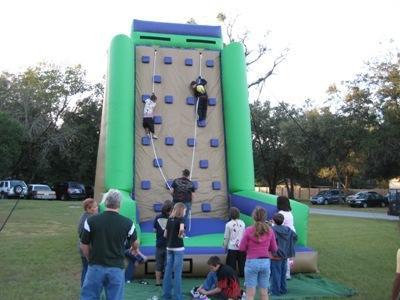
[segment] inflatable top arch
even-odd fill
[[[245,59],[243,46],[239,43],[223,44],[220,26],[166,23],[134,20],[131,36],[117,35],[112,40],[109,55],[106,94],[103,107],[95,186],[95,196],[98,200],[110,189],[118,189],[124,195],[120,213],[133,219],[137,226],[143,252],[153,258],[155,250],[155,237],[152,226],[155,215],[159,213],[163,200],[172,199],[168,188],[174,178],[180,177],[183,169],[190,169],[196,189],[192,207],[190,238],[185,239],[185,260],[184,273],[199,275],[207,272],[206,261],[210,255],[225,255],[222,246],[224,228],[230,205],[240,209],[242,218],[247,225],[252,224],[251,213],[256,206],[262,206],[267,210],[269,219],[276,211],[276,196],[254,191],[254,171]],[[190,82],[200,76],[207,80],[208,112],[205,122],[196,122],[196,101],[190,89]],[[298,252],[307,252],[308,207],[292,200],[291,204],[298,236]],[[153,140],[146,136],[142,124],[144,99],[154,92],[158,97],[154,120],[158,140]],[[142,271],[148,273],[154,271],[154,260],[150,259]]]

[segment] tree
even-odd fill
[[[263,103],[257,101],[250,106],[252,117],[253,146],[256,177],[258,181],[267,183],[270,189],[270,193],[275,194],[277,185],[281,182],[285,183],[288,190],[288,194],[292,199],[293,195],[294,185],[293,187],[294,178],[297,172],[292,160],[287,151],[281,137],[281,123],[287,121],[287,113],[279,107],[272,107],[268,101]]]
[[[346,83],[347,93],[346,91],[340,113],[352,122],[353,126],[357,125],[361,131],[359,135],[361,143],[360,150],[358,154],[358,158],[363,161],[363,165],[362,172],[365,177],[371,178],[388,180],[389,178],[400,176],[400,62],[400,53],[390,53],[383,59],[378,59],[368,63],[366,72],[358,74],[355,79]]]
[[[12,119],[6,114],[4,112],[0,112],[0,174],[0,178],[8,177],[11,172],[12,167],[15,163],[16,159],[20,154],[22,150],[22,142],[24,138],[24,132],[22,126],[16,121]]]
[[[102,105],[102,99],[104,95],[104,89],[101,84],[97,84],[94,88],[93,93],[87,97],[77,102],[73,110],[67,112],[64,116],[63,123],[59,130],[60,136],[65,137],[65,142],[60,146],[56,145],[52,151],[51,168],[53,171],[53,181],[59,181],[69,179],[74,179],[89,185],[94,183],[100,129]]]
[[[22,126],[24,133],[21,150],[15,161],[9,174],[11,176],[23,178],[28,181],[46,181],[47,175],[51,170],[48,157],[54,146],[63,147],[67,138],[59,129],[64,117],[77,101],[88,96],[93,87],[85,80],[85,72],[79,65],[63,68],[43,63],[33,67],[20,74],[1,73],[0,78],[0,109],[15,120]]]

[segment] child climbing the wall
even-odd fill
[[[225,226],[224,238],[223,245],[227,252],[226,261],[226,265],[228,265],[238,272],[238,276],[243,277],[244,275],[244,270],[246,255],[246,253],[239,250],[239,246],[245,229],[245,224],[240,218],[240,213],[239,209],[235,207],[230,207],[230,220]]]
[[[191,82],[191,87],[194,93],[194,95],[198,101],[198,109],[197,107],[198,121],[200,122],[205,121],[207,113],[208,101],[208,97],[207,92],[205,86],[208,82],[204,79],[200,75],[196,80]]]
[[[297,240],[297,236],[295,232],[291,230],[288,226],[283,225],[284,223],[284,216],[280,213],[276,213],[273,217],[273,221],[274,225],[272,228],[275,234],[278,249],[271,259],[271,285],[270,290],[272,295],[279,296],[287,293],[286,276],[286,271],[288,266],[287,261],[289,257],[294,257],[295,253],[294,245]]]
[[[145,130],[147,135],[151,134],[153,139],[157,139],[158,138],[154,133],[154,109],[156,105],[157,98],[155,94],[154,93],[150,96],[151,97],[144,100],[145,106],[144,105],[143,122],[143,127]]]

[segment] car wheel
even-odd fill
[[[20,185],[16,185],[14,188],[14,192],[16,195],[20,195],[23,191],[23,187]]]
[[[329,204],[327,199],[326,198],[323,202],[324,205],[328,205]]]
[[[365,201],[362,205],[363,208],[367,208],[367,203]]]

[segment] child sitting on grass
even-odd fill
[[[217,256],[211,256],[207,263],[210,268],[210,272],[207,276],[207,278],[203,284],[199,288],[194,288],[191,292],[195,299],[209,299],[208,296],[218,299],[231,300],[237,300],[242,299],[242,291],[240,287],[240,283],[236,273],[230,266],[222,264],[221,259]]]

